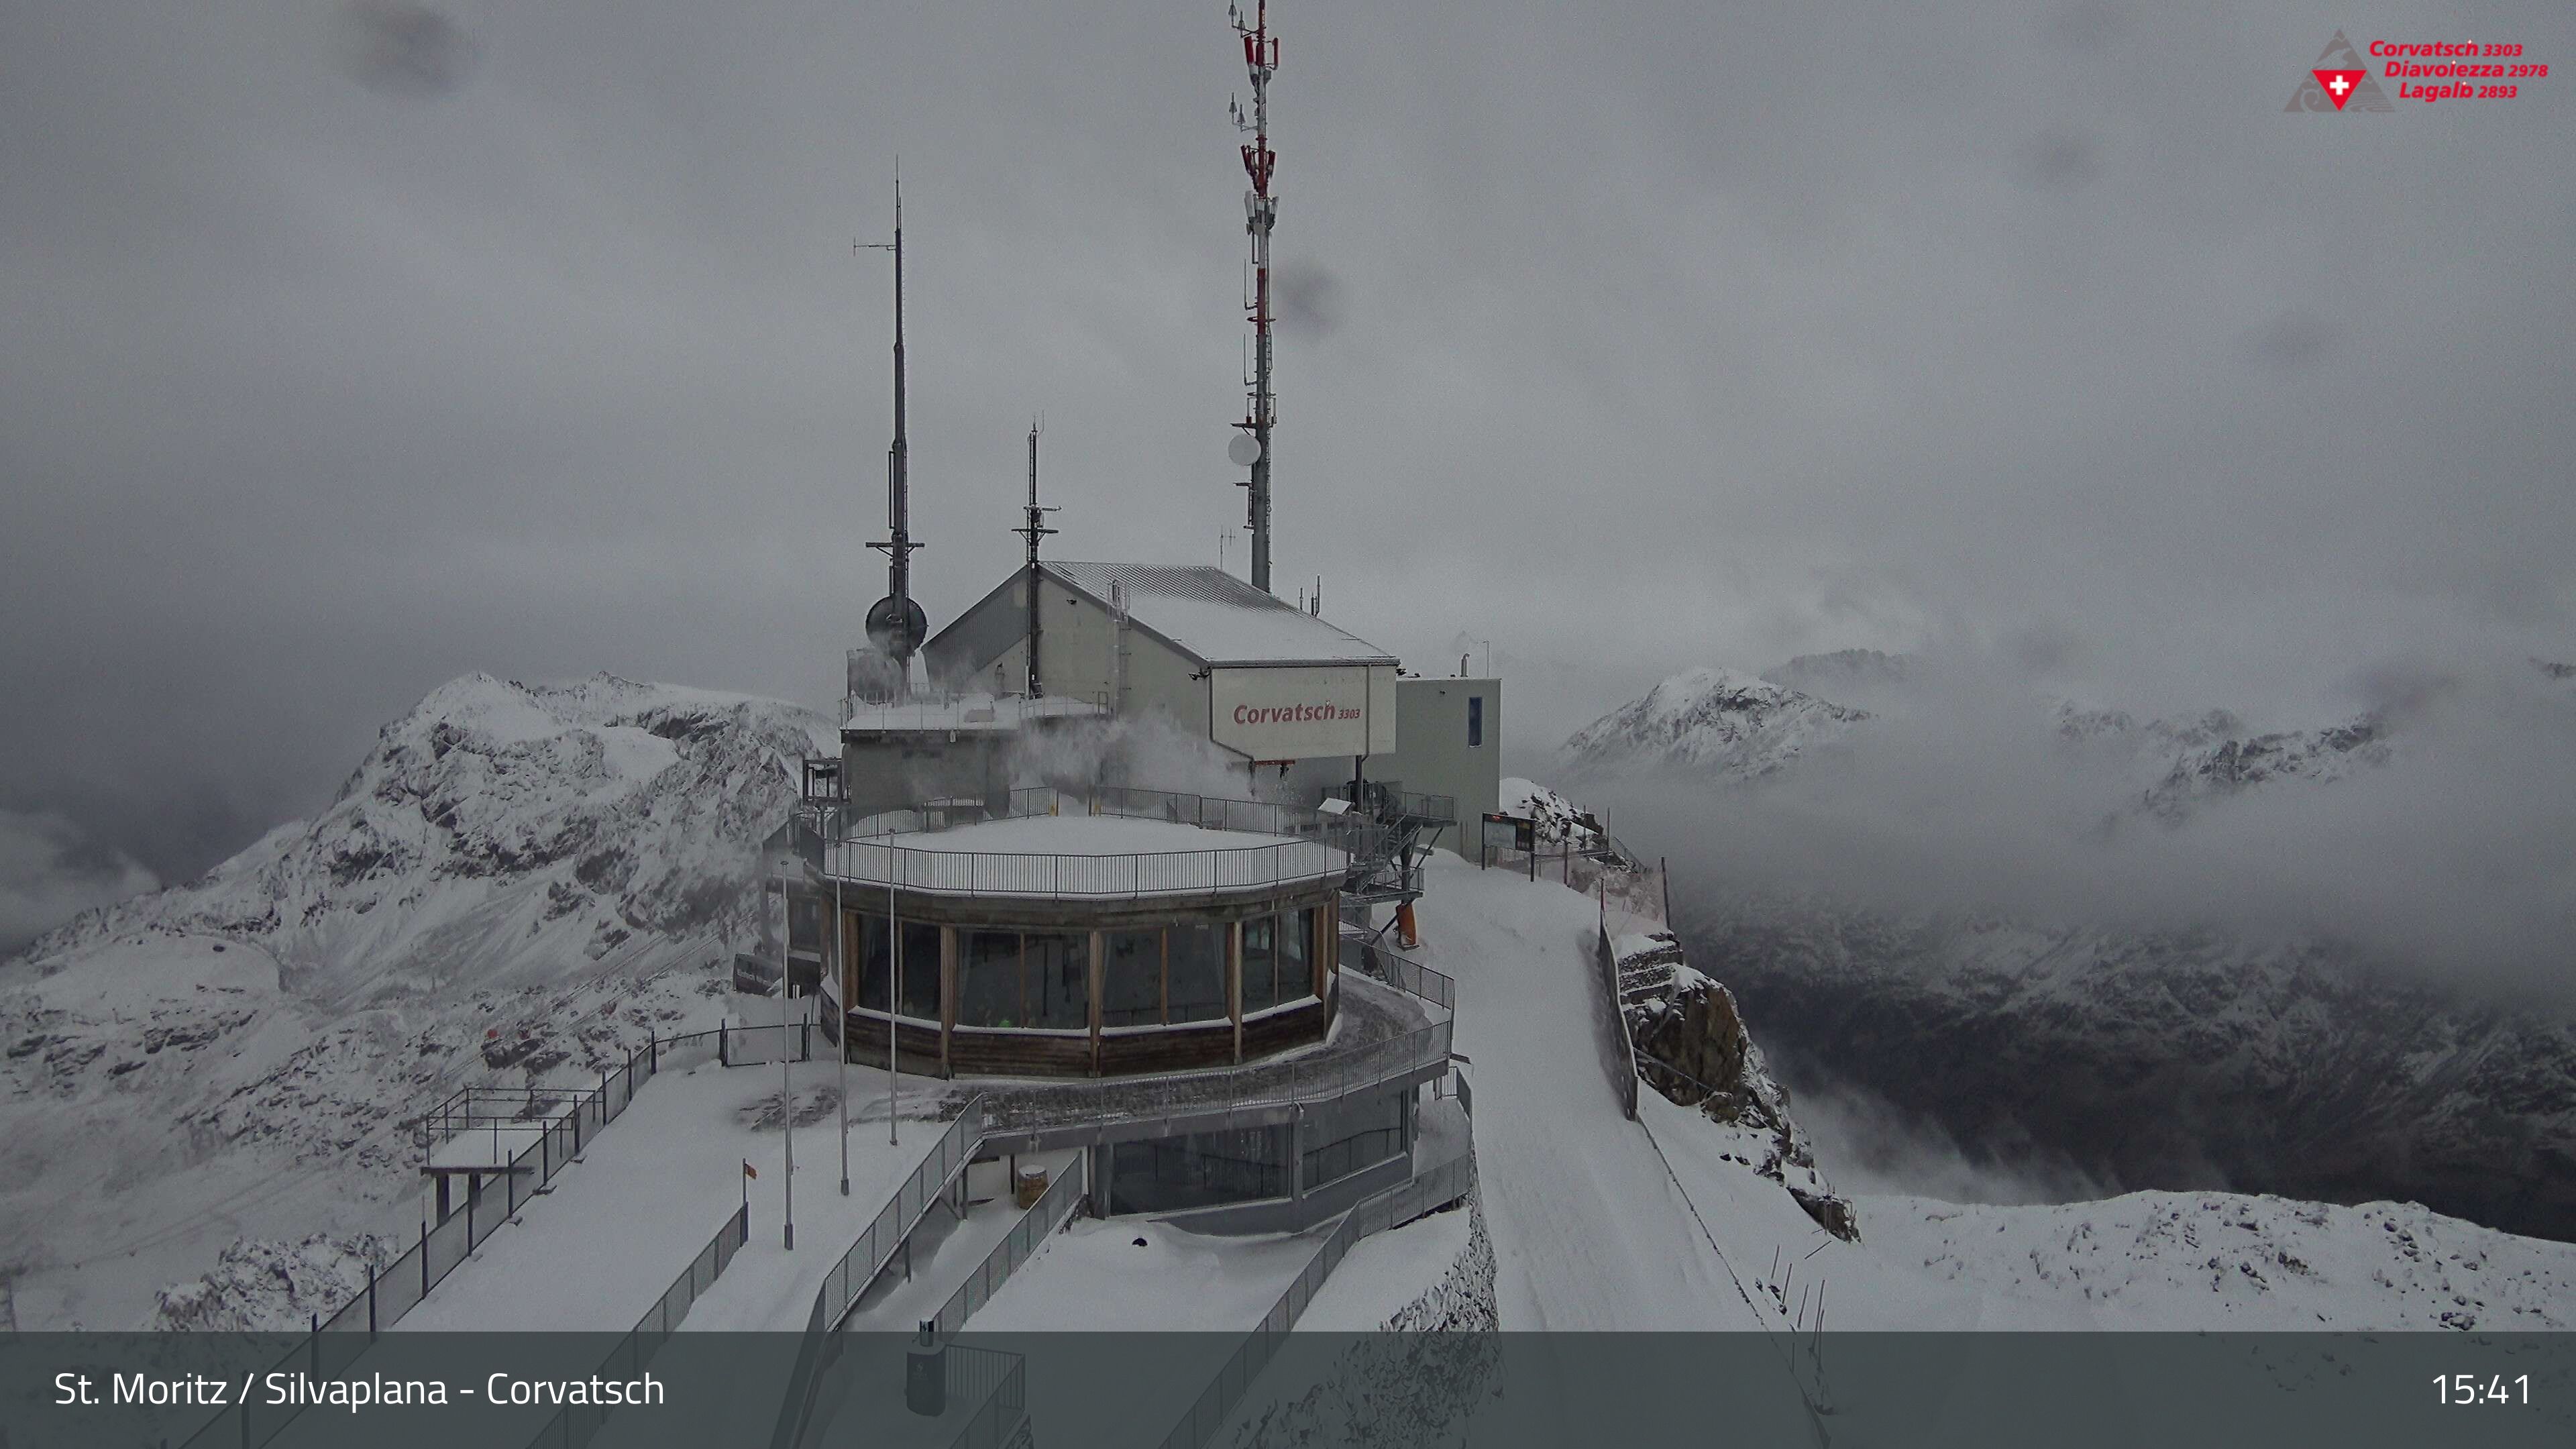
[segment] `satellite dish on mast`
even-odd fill
[[[865,629],[872,643],[881,652],[895,658],[908,660],[927,636],[927,616],[917,600],[905,599],[903,612],[898,616],[895,598],[887,595],[871,607],[865,618]]]
[[[1249,467],[1262,457],[1262,445],[1250,432],[1238,432],[1229,442],[1226,453],[1234,465]]]

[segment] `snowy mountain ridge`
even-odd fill
[[[255,941],[277,959],[285,989],[335,1005],[557,979],[571,958],[597,962],[738,928],[756,844],[793,803],[797,756],[837,749],[835,734],[823,716],[786,703],[595,676],[572,684],[531,686],[474,674],[442,685],[384,730],[328,809],[313,821],[283,824],[196,882],[89,912],[35,940],[20,956],[41,972],[89,945],[136,932],[191,932]]]
[[[834,744],[829,721],[793,704],[598,676],[566,685],[526,685],[474,674],[441,686],[389,726],[319,817],[280,826],[199,880],[83,914],[0,967],[0,1318],[27,1327],[223,1324],[260,1320],[242,1299],[257,1284],[285,1323],[309,1308],[295,1283],[335,1285],[419,1191],[407,1117],[455,1086],[475,1081],[585,1079],[652,1033],[699,1029],[721,1015],[730,945],[757,933],[756,848],[796,797],[796,757]],[[160,1290],[214,1265],[205,1283]]]
[[[1739,671],[1702,665],[1664,679],[1645,695],[1580,730],[1566,742],[1561,753],[1566,766],[1577,778],[1645,766],[1675,766],[1743,780],[1777,773],[1811,751],[1834,742],[1869,715]]]

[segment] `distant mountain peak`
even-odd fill
[[[1568,765],[1580,773],[1665,764],[1746,779],[1772,773],[1809,749],[1834,739],[1870,715],[1734,669],[1701,665],[1670,676],[1640,698],[1575,733],[1563,748]]]

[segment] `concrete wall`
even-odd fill
[[[1404,790],[1455,796],[1463,838],[1472,846],[1475,820],[1498,807],[1502,744],[1502,687],[1499,678],[1406,678],[1397,681],[1396,748],[1392,753],[1368,760],[1370,777],[1398,781]],[[1482,699],[1482,745],[1469,745],[1469,700]],[[1461,848],[1459,834],[1446,832],[1438,843],[1453,850]]]

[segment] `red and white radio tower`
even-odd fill
[[[1251,239],[1251,294],[1246,304],[1254,333],[1253,376],[1247,381],[1248,413],[1239,425],[1244,431],[1228,451],[1236,464],[1249,466],[1248,526],[1252,535],[1251,583],[1266,592],[1271,587],[1271,445],[1274,420],[1270,242],[1276,216],[1276,199],[1270,190],[1277,159],[1267,139],[1267,87],[1279,64],[1278,41],[1266,29],[1266,0],[1255,0],[1252,24],[1245,25],[1239,6],[1229,5],[1229,16],[1241,39],[1254,101],[1248,118],[1238,102],[1230,106],[1237,129],[1252,136],[1240,151],[1251,185],[1245,199],[1248,233]]]

